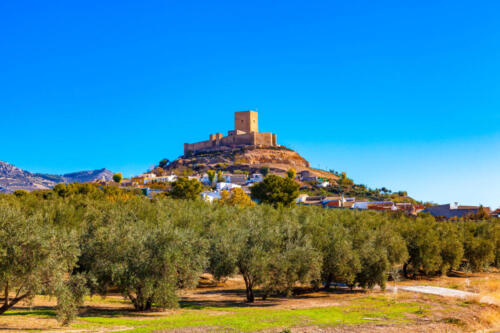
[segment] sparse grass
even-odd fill
[[[466,326],[466,323],[461,320],[457,318],[451,317],[447,317],[442,319],[442,322],[449,324],[451,324],[462,327]]]
[[[279,298],[269,300],[265,302],[258,301],[251,306],[240,302],[244,294],[239,292],[243,286],[238,278],[227,282],[224,287],[204,288],[188,292],[183,297],[180,309],[162,312],[133,312],[130,302],[115,293],[106,298],[98,296],[86,297],[84,311],[68,329],[86,331],[126,330],[133,332],[144,332],[177,330],[182,331],[225,331],[229,332],[280,331],[287,329],[314,327],[332,327],[342,325],[361,325],[364,331],[374,325],[379,326],[398,327],[402,331],[418,323],[433,323],[422,332],[432,331],[436,326],[467,330],[500,327],[500,307],[483,303],[483,295],[499,295],[498,274],[478,275],[471,279],[471,286],[481,289],[481,295],[465,299],[447,298],[435,295],[400,292],[396,297],[391,293],[376,292],[358,293],[315,292],[305,291],[298,296],[289,299]],[[25,304],[8,312],[0,317],[0,329],[11,328],[26,331],[54,330],[60,328],[54,311],[55,299],[47,296],[37,296],[34,302],[35,308],[31,309]],[[426,285],[431,282],[437,285],[450,287],[456,285],[460,289],[464,288],[462,278],[443,277],[421,282]],[[405,281],[411,283],[416,281]]]
[[[249,332],[277,328],[316,326],[355,325],[382,321],[386,323],[404,323],[412,320],[405,317],[409,314],[417,315],[422,308],[418,303],[408,302],[398,302],[393,299],[382,297],[366,297],[353,300],[349,305],[299,309],[288,309],[253,307],[207,307],[203,306],[189,307],[168,313],[154,314],[143,314],[131,312],[110,312],[102,311],[80,316],[71,327],[82,329],[115,328],[132,329],[131,332],[147,332],[166,329],[189,328],[215,328],[232,331]],[[13,315],[42,316],[54,316],[52,311],[36,311],[22,310],[15,311]]]

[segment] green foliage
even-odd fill
[[[58,320],[64,325],[67,325],[74,320],[78,312],[79,307],[83,305],[84,301],[84,297],[88,292],[86,285],[86,278],[80,274],[76,274],[69,277],[69,279],[65,281],[61,281],[59,285],[56,288],[55,293],[57,296],[57,308],[56,306]]]
[[[167,167],[170,162],[169,159],[163,158],[165,159],[163,159],[159,162],[159,166],[160,168],[164,168]]]
[[[75,233],[57,222],[56,216],[47,221],[45,212],[58,212],[62,215],[66,214],[69,219],[71,215],[71,207],[59,208],[50,202],[39,202],[36,210],[25,209],[19,201],[10,200],[4,196],[0,200],[0,287],[4,294],[3,304],[0,308],[0,315],[21,301],[28,301],[41,292],[58,296],[58,301],[63,301],[58,292],[59,286],[63,285],[67,274],[71,272],[77,260],[79,253],[78,244]],[[64,310],[64,317],[71,317],[75,315],[76,309]],[[32,199],[31,195],[21,199],[25,202]],[[33,205],[37,201],[28,201]],[[9,294],[16,295],[10,299]],[[57,311],[62,315],[63,311]]]
[[[123,178],[122,173],[117,173],[113,174],[113,181],[117,183],[121,183],[121,182]]]
[[[242,207],[250,207],[255,206],[255,202],[251,200],[251,198],[240,188],[233,188],[230,192],[226,190],[221,191],[221,198],[218,203]]]
[[[460,265],[462,261],[464,254],[464,250],[458,228],[454,225],[450,223],[439,223],[437,227],[441,244],[441,250],[440,254],[442,259],[441,267],[440,268],[440,272],[445,273],[450,270],[457,269]]]
[[[270,175],[264,180],[265,186],[253,194],[264,193],[264,204],[251,207],[241,204],[239,193],[234,198],[235,204],[210,205],[200,200],[175,200],[161,196],[151,199],[114,186],[97,186],[93,184],[59,184],[54,189],[16,195],[0,195],[0,290],[7,288],[11,295],[0,309],[0,313],[23,300],[28,300],[38,293],[55,295],[58,301],[57,310],[59,321],[69,323],[77,312],[87,291],[104,295],[111,288],[118,290],[139,310],[148,310],[154,307],[176,307],[178,290],[195,286],[200,273],[207,270],[219,279],[239,272],[245,280],[247,301],[253,301],[256,296],[292,295],[298,284],[344,283],[352,287],[371,288],[378,284],[383,289],[390,273],[392,277],[402,263],[407,276],[442,274],[452,269],[488,270],[492,266],[500,266],[500,222],[495,219],[484,221],[437,221],[428,214],[416,218],[386,212],[331,210],[314,207],[286,207],[298,186],[291,179]],[[174,198],[198,198],[198,181],[178,180]]]
[[[296,170],[292,168],[290,168],[287,172],[287,177],[293,180],[296,178]]]
[[[217,182],[224,182],[225,180],[222,174],[222,170],[218,169],[220,170],[217,170]]]
[[[107,287],[116,286],[125,297],[129,298],[137,310],[150,310],[153,304],[163,308],[177,306],[176,289],[194,286],[205,264],[205,243],[190,230],[185,230],[175,227],[175,218],[168,218],[164,209],[165,198],[152,204],[145,198],[138,198],[123,203],[102,205],[93,208],[83,242],[83,251],[80,262],[80,267],[91,275],[97,283],[96,291],[105,294]]]
[[[172,198],[179,199],[183,199],[194,200],[198,199],[203,189],[202,184],[198,180],[194,179],[190,179],[182,177],[175,181],[172,185],[172,190],[168,193]]]
[[[434,274],[440,271],[443,263],[443,260],[440,254],[441,250],[441,240],[434,219],[430,217],[418,217],[416,220],[408,222],[401,226],[401,232],[406,241],[408,249],[409,255],[408,261],[405,265],[405,275],[411,273],[415,276],[421,269],[426,274]]]
[[[208,170],[207,172],[209,183],[210,181],[210,185],[214,185],[213,184],[215,180],[216,172],[215,170]]]
[[[255,298],[254,288],[260,285],[264,293],[263,298],[272,293],[289,295],[297,282],[306,282],[318,278],[320,270],[320,257],[318,251],[313,247],[309,236],[302,232],[301,226],[289,214],[275,210],[270,207],[257,207],[240,212],[232,223],[225,221],[214,230],[214,235],[211,250],[212,256],[210,262],[211,270],[217,278],[231,274],[237,269],[245,281],[247,302],[253,302]]]
[[[269,173],[270,169],[268,166],[264,166],[260,168],[259,171],[265,178]]]
[[[283,178],[276,175],[269,175],[261,182],[256,184],[251,187],[251,194],[252,198],[257,200],[262,203],[269,204],[275,206],[284,206],[286,207],[294,205],[295,201],[299,194],[299,184],[289,178]]]
[[[496,233],[493,225],[489,222],[463,222],[464,236],[463,242],[464,246],[464,255],[468,263],[473,271],[487,270],[486,269],[495,262],[497,248],[494,247],[497,246],[498,238],[495,243],[495,238]]]
[[[13,192],[13,196],[14,195],[18,197],[26,196],[29,193],[25,190],[16,190]]]

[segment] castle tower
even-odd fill
[[[258,133],[258,113],[254,111],[242,111],[238,112],[235,112],[235,126],[234,128],[236,132],[241,131],[247,133],[251,133],[253,132]]]

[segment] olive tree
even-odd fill
[[[117,173],[113,174],[113,178],[112,176],[114,182],[118,183],[122,183],[121,182],[123,178],[122,173]]]
[[[104,295],[110,286],[116,286],[122,294],[132,302],[136,310],[150,310],[154,303],[161,308],[171,308],[177,306],[176,290],[194,286],[205,265],[206,243],[192,231],[176,227],[174,221],[170,220],[167,213],[146,199],[137,198],[124,203],[101,205],[94,207],[88,217],[89,226],[82,241],[83,249],[80,265],[95,282],[93,290]]]
[[[279,211],[269,206],[258,206],[244,210],[234,216],[231,223],[226,220],[211,230],[210,271],[218,278],[229,275],[236,271],[242,275],[245,285],[247,302],[255,302],[255,288],[261,288],[263,299],[272,294],[278,294],[289,295],[296,283],[318,279],[321,265],[321,259],[320,255],[313,246],[310,238],[293,218],[285,211]]]
[[[295,204],[295,201],[299,194],[299,184],[289,178],[285,178],[275,175],[269,175],[261,182],[256,184],[251,187],[251,197],[257,200],[261,203],[269,204],[275,206],[291,206]]]
[[[190,179],[182,177],[175,181],[172,185],[172,189],[169,194],[172,198],[179,199],[183,199],[194,200],[198,198],[203,189],[202,184],[198,180],[194,179]]]
[[[3,303],[0,308],[1,315],[21,301],[30,301],[37,294],[41,292],[56,296],[58,301],[57,313],[60,320],[66,325],[75,316],[85,294],[84,281],[82,276],[74,278],[69,276],[75,266],[79,252],[76,233],[54,224],[51,215],[50,208],[39,207],[33,214],[24,214],[29,208],[23,209],[22,205],[3,202],[0,199],[0,286],[4,293]],[[43,213],[43,209],[48,213],[45,217]]]

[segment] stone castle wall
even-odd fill
[[[235,130],[229,131],[228,136],[223,136],[222,133],[212,134],[209,135],[209,140],[199,142],[191,144],[187,143],[184,144],[184,153],[185,155],[190,152],[213,151],[249,146],[277,146],[277,141],[276,134],[270,133],[258,133],[258,123],[257,112],[251,111],[235,112]]]

